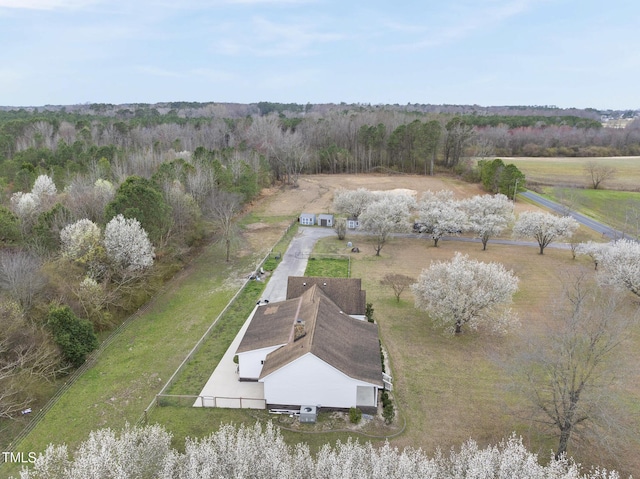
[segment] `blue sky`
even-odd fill
[[[407,103],[505,105],[556,105],[560,107],[640,109],[640,3],[636,0],[429,0],[414,1],[346,0],[0,0],[0,105],[35,106],[47,104],[112,103],[176,101],[336,103]]]

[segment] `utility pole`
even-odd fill
[[[515,203],[516,201],[516,197],[518,185],[519,179],[520,178],[516,178],[515,181],[515,185],[513,197],[513,202]]]

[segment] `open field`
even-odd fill
[[[640,192],[632,192],[615,190],[566,188],[558,187],[544,187],[543,193],[558,202],[565,204],[570,208],[579,210],[584,214],[609,225],[627,235],[640,237]]]
[[[366,238],[348,235],[345,241],[328,238],[319,243],[316,251],[320,253],[346,253],[346,241],[351,240],[360,246],[361,253],[352,255],[351,276],[362,278],[368,301],[373,302],[382,340],[389,353],[396,391],[395,398],[408,425],[405,433],[391,440],[392,445],[421,447],[431,454],[437,446],[445,450],[472,437],[482,444],[494,443],[514,430],[523,435],[530,447],[545,457],[556,442],[537,434],[529,423],[510,413],[519,410],[520,397],[504,390],[506,379],[491,359],[491,354],[505,356],[518,341],[518,337],[494,338],[478,333],[454,338],[443,336],[430,328],[426,314],[414,310],[410,292],[405,292],[398,305],[391,290],[380,285],[380,279],[388,272],[407,274],[414,277],[434,259],[450,258],[456,250],[485,261],[501,261],[521,278],[520,291],[514,300],[524,328],[540,330],[547,319],[546,309],[561,286],[560,273],[578,263],[589,266],[585,258],[574,261],[567,250],[547,249],[544,256],[538,255],[535,247],[500,246],[490,242],[484,253],[480,244],[444,241],[435,249],[430,241],[411,239],[393,239],[376,258]],[[141,317],[106,350],[96,366],[74,385],[44,420],[21,445],[20,451],[41,451],[48,442],[66,442],[72,446],[97,427],[120,427],[125,421],[134,422],[225,304],[257,259],[265,254],[281,234],[288,221],[302,210],[318,213],[329,211],[335,188],[407,189],[416,191],[417,195],[426,190],[453,189],[459,198],[483,193],[478,186],[443,177],[319,175],[301,178],[300,188],[266,192],[266,198],[256,204],[242,222],[245,229],[240,244],[240,258],[227,267],[221,259],[222,251],[212,246],[182,274],[166,294],[156,300],[147,315]],[[150,421],[163,424],[174,433],[174,444],[179,447],[185,436],[205,436],[223,422],[252,422],[256,417],[245,411],[211,410],[166,407],[153,410]],[[346,433],[309,435],[285,432],[287,442],[306,441],[317,447],[324,442],[346,438]],[[633,381],[627,382],[623,391],[631,406],[640,393],[640,378],[635,367]],[[626,356],[637,364],[640,359],[640,332],[635,332]],[[605,463],[589,450],[572,451],[581,459],[592,458],[594,462]],[[520,202],[516,206],[518,212],[537,208]],[[640,449],[637,443],[629,446]]]
[[[600,187],[609,189],[629,191],[640,191],[640,157],[575,158],[562,157],[552,158],[538,158],[504,157],[505,163],[514,163],[525,175],[528,182],[546,186],[574,187],[583,188],[590,186],[590,181],[584,170],[584,166],[587,162],[592,161],[616,168],[617,172],[614,178],[603,183]]]

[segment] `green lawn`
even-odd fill
[[[237,290],[245,274],[254,267],[255,257],[248,256],[231,263],[224,263],[224,252],[218,245],[212,245],[193,261],[189,274],[180,273],[163,293],[152,302],[147,313],[137,318],[104,350],[94,366],[83,375],[58,401],[35,428],[18,446],[18,452],[42,452],[49,443],[63,440],[72,448],[88,436],[90,431],[103,427],[120,428],[127,422],[136,423],[143,411]],[[16,474],[18,469],[5,466],[9,473]]]
[[[173,395],[198,395],[251,312],[265,287],[265,282],[250,281],[221,318],[198,350],[180,372],[165,393]]]
[[[601,190],[553,187],[546,187],[543,192],[552,199],[567,205],[571,208],[628,234],[638,236],[640,232],[640,193],[623,191],[607,190]]]
[[[305,276],[316,277],[341,277],[345,278],[349,276],[350,258],[337,258],[317,256],[312,255],[309,259],[305,272]]]

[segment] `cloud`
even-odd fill
[[[29,10],[46,10],[69,9],[71,10],[80,9],[99,3],[98,0],[0,0],[0,8],[26,9]]]
[[[304,21],[291,21],[287,23],[277,23],[261,17],[254,17],[251,21],[251,28],[237,29],[227,26],[222,29],[228,33],[240,31],[242,35],[235,38],[225,38],[215,43],[215,47],[221,54],[232,55],[246,54],[263,57],[291,55],[304,55],[310,53],[311,48],[322,43],[339,41],[345,38],[345,34],[330,32],[321,32],[315,27]]]
[[[422,25],[414,25],[384,20],[383,24],[387,30],[400,31],[408,35],[415,34],[415,41],[401,42],[391,46],[389,50],[417,50],[434,47],[463,39],[479,31],[495,27],[511,18],[522,14],[530,10],[533,4],[542,2],[547,0],[492,0],[494,1],[463,4],[453,3],[448,10],[434,13],[432,20],[426,25],[441,25],[429,28]]]

